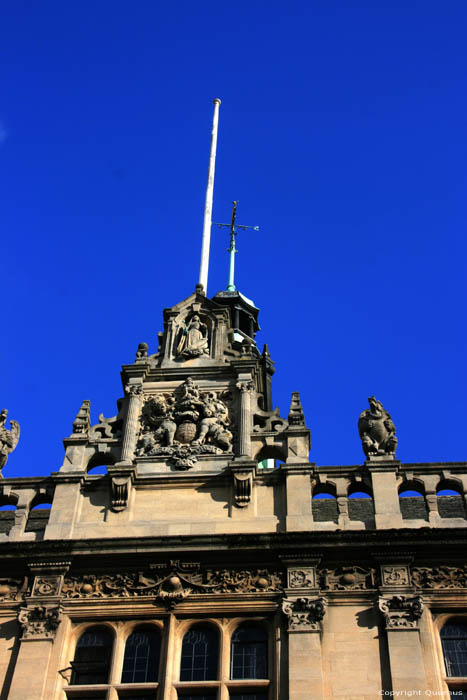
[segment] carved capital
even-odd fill
[[[34,640],[53,639],[60,622],[60,608],[57,606],[38,606],[30,608],[25,607],[19,609],[18,616],[18,621],[21,626],[23,634],[22,635],[22,640]]]
[[[379,611],[383,614],[386,624],[386,629],[415,629],[423,611],[423,603],[420,596],[410,596],[397,595],[390,597],[379,597],[378,603]]]
[[[125,387],[125,393],[131,397],[141,397],[143,392],[141,384],[127,384]]]
[[[303,597],[294,599],[286,598],[282,601],[282,609],[288,620],[288,631],[297,631],[301,632],[312,631],[319,631],[321,628],[321,622],[325,615],[327,602],[324,598],[308,598]]]
[[[254,388],[254,385],[252,380],[249,380],[245,381],[240,381],[236,383],[236,387],[240,392],[241,393],[252,392]]]

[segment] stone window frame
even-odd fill
[[[456,620],[465,624],[467,629],[467,613],[458,613],[454,611],[448,613],[440,614],[435,618],[436,640],[436,648],[441,679],[444,685],[444,689],[447,693],[454,690],[467,692],[467,676],[448,676],[445,664],[441,633],[442,628],[450,621]]]
[[[111,658],[108,683],[97,685],[69,685],[69,679],[63,681],[60,697],[69,700],[100,697],[104,700],[122,700],[131,693],[148,692],[151,699],[161,700],[163,688],[168,689],[170,700],[180,700],[191,691],[197,694],[203,690],[217,692],[217,700],[229,700],[230,692],[266,693],[269,699],[273,697],[277,664],[274,637],[276,623],[274,614],[247,616],[208,616],[181,614],[173,614],[168,618],[144,618],[121,621],[109,620],[99,616],[75,623],[66,645],[64,661],[67,667],[74,656],[79,638],[89,629],[96,626],[109,629],[114,638]],[[200,625],[209,625],[215,628],[219,636],[219,652],[217,680],[209,681],[180,681],[180,668],[183,637],[190,628]],[[247,679],[231,680],[230,675],[230,660],[232,636],[236,629],[246,623],[254,623],[263,627],[266,631],[268,648],[267,655],[268,679]],[[158,682],[142,683],[121,683],[126,641],[136,628],[143,627],[155,627],[161,636],[161,646]]]

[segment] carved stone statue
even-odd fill
[[[209,344],[207,326],[201,322],[199,316],[195,314],[188,323],[184,322],[184,326],[177,348],[176,354],[178,358],[190,358],[199,357],[205,354],[209,354]]]
[[[5,428],[8,413],[7,409],[2,409],[0,412],[0,470],[4,467],[8,459],[9,454],[16,448],[20,434],[20,425],[15,421],[10,421],[11,430]]]
[[[191,444],[204,444],[207,438],[211,437],[223,450],[230,450],[232,446],[232,434],[227,428],[230,422],[226,406],[216,398],[215,392],[209,392],[206,397],[201,409],[203,417],[200,423],[199,433],[197,438]]]
[[[366,456],[371,459],[372,456],[390,455],[394,456],[398,441],[395,432],[395,427],[390,415],[383,407],[382,403],[373,396],[368,399],[370,408],[363,411],[359,417],[358,428],[363,450]]]

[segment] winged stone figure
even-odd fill
[[[16,448],[20,434],[20,425],[15,421],[10,421],[11,430],[8,430],[5,426],[8,413],[7,409],[2,409],[0,412],[0,470],[4,467],[8,459],[9,454]]]

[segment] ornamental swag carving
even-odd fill
[[[231,395],[225,391],[217,392],[213,391],[201,392],[197,384],[189,376],[172,394],[164,393],[149,397],[144,404],[141,412],[140,429],[136,451],[136,456],[170,456],[176,469],[187,470],[195,464],[199,455],[232,452],[233,435],[229,428],[231,423],[227,403]]]
[[[413,567],[411,570],[413,583],[417,588],[436,589],[448,588],[449,589],[462,589],[467,588],[467,564],[462,567],[440,566],[436,567]]]

